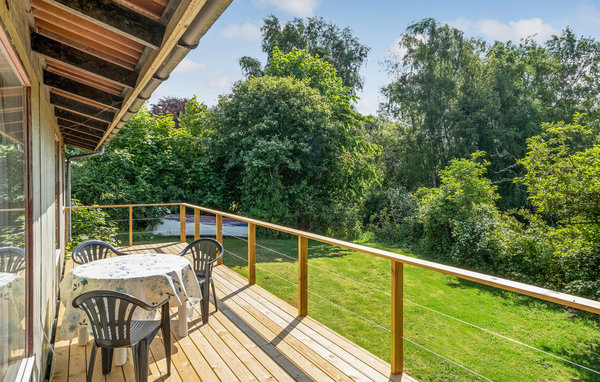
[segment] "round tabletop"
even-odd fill
[[[118,291],[132,295],[152,305],[161,301],[166,297],[170,297],[169,303],[172,307],[184,304],[188,301],[195,303],[202,298],[200,287],[192,267],[187,259],[178,255],[148,253],[150,254],[139,254],[125,255],[93,261],[76,267],[67,273],[60,284],[61,300],[65,306],[64,320],[61,329],[62,334],[72,332],[85,325],[86,321],[85,313],[79,309],[71,307],[73,299],[83,293],[91,291],[104,290]]]

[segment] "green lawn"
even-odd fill
[[[404,292],[405,296],[405,338],[415,342],[494,381],[600,381],[599,375],[426,309],[418,304],[575,362],[595,370],[600,370],[600,321],[591,314],[579,314],[549,303],[411,266],[405,266]],[[310,241],[309,246],[309,290],[373,322],[369,322],[316,296],[309,294],[309,315],[373,353],[388,361],[390,357],[390,336],[388,331],[390,319],[390,264],[387,260]],[[293,305],[297,303],[297,262],[287,257],[297,258],[297,239],[262,239],[257,239],[257,284]],[[405,369],[412,375],[424,381],[458,381],[483,379],[405,340]],[[241,239],[225,238],[225,249],[245,259],[247,255],[247,243]],[[247,277],[246,262],[226,253],[223,263]],[[384,248],[393,252],[407,254],[400,248]],[[327,272],[332,272],[359,282],[363,285],[342,278]],[[364,245],[377,246],[371,242]],[[260,247],[264,246],[279,253]]]

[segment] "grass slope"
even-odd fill
[[[600,322],[590,314],[583,314],[549,303],[411,266],[404,266],[404,306],[405,368],[408,373],[424,381],[459,381],[484,379],[431,352],[437,353],[493,381],[600,381],[599,375],[479,329],[483,328],[596,370],[600,370]],[[387,260],[311,241],[309,247],[309,315],[385,360],[390,360],[390,264]],[[293,305],[297,305],[297,239],[261,239],[257,241],[257,284]],[[223,263],[247,277],[247,263],[236,256],[247,259],[247,243],[241,239],[225,238],[226,253]],[[384,248],[397,253],[408,254],[398,248]],[[456,319],[429,310],[435,310]],[[375,247],[376,243],[363,243]]]

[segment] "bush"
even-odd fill
[[[385,240],[404,245],[410,244],[422,234],[421,226],[415,217],[416,213],[417,205],[414,195],[402,187],[396,187],[378,192],[371,196],[370,201],[372,204],[380,206],[377,212],[370,216],[370,224],[372,229]]]
[[[114,221],[107,220],[108,214],[100,208],[95,209],[75,209],[71,210],[71,240],[69,244],[69,251],[73,249],[80,243],[89,240],[101,240],[115,246],[121,245],[116,237],[118,229]],[[74,199],[71,206],[81,206],[80,201]]]
[[[456,159],[441,173],[441,184],[439,188],[421,188],[416,192],[418,220],[423,224],[423,232],[422,245],[429,255],[448,260],[453,263],[483,269],[489,269],[496,263],[500,236],[497,230],[503,225],[500,213],[494,203],[499,197],[491,181],[484,176],[488,162],[482,159],[484,152],[475,152],[470,159]]]

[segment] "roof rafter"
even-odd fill
[[[120,108],[122,105],[123,98],[103,91],[93,87],[47,71],[44,71],[44,84],[79,96],[113,108]]]
[[[102,59],[49,38],[36,33],[32,33],[31,38],[31,46],[33,51],[61,62],[96,75],[124,86],[130,87],[134,87],[137,81],[138,73]]]
[[[87,117],[77,113],[64,109],[59,108],[55,108],[55,115],[57,119],[61,119],[68,122],[73,124],[77,124],[85,127],[91,129],[99,131],[103,133],[108,129],[109,123],[105,121],[101,121]]]
[[[77,113],[82,114],[90,118],[97,119],[102,121],[111,122],[114,117],[114,113],[109,111],[97,108],[57,94],[52,92],[50,95],[50,102],[57,107],[69,110]]]
[[[151,48],[156,49],[161,45],[166,29],[164,25],[129,9],[119,5],[109,0],[52,0],[53,3],[70,12],[74,13],[91,21],[130,38]]]

